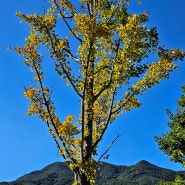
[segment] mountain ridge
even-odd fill
[[[176,175],[179,175],[185,178],[185,171],[175,171],[168,169],[156,166],[157,165],[152,164],[145,160],[142,160],[134,165],[128,166],[120,165],[116,165],[104,162],[99,162],[97,173],[98,173],[96,181],[96,185],[117,185],[115,184],[123,185],[121,184],[128,185],[156,185],[159,180],[169,181],[173,181]],[[73,178],[73,174],[64,162],[56,162],[51,164],[50,164],[40,170],[37,170],[30,173],[26,174],[11,182],[0,182],[0,185],[71,185]]]

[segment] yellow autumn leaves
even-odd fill
[[[24,92],[24,96],[27,98],[32,98],[34,95],[34,87],[29,87],[31,88],[26,89],[26,92]]]
[[[138,72],[136,67],[142,58],[143,54],[150,43],[144,44],[147,33],[143,24],[148,18],[145,14],[135,15],[137,14],[130,15],[126,13],[124,8],[118,7],[111,5],[109,9],[101,8],[90,15],[80,12],[74,12],[72,4],[68,1],[58,1],[58,4],[70,11],[70,9],[73,22],[70,34],[74,36],[78,39],[82,39],[82,41],[77,47],[76,53],[79,58],[79,79],[75,79],[71,73],[71,68],[66,61],[66,58],[69,58],[70,48],[68,43],[68,39],[62,39],[56,34],[54,28],[59,19],[68,20],[63,17],[58,15],[60,12],[54,4],[43,16],[37,14],[29,15],[25,15],[21,13],[17,13],[18,16],[26,21],[31,26],[30,34],[27,39],[27,44],[21,48],[17,48],[17,52],[26,58],[25,64],[31,66],[31,70],[36,73],[34,80],[38,82],[41,90],[36,94],[33,87],[27,89],[24,94],[26,98],[35,99],[35,103],[32,99],[29,112],[36,113],[40,113],[34,110],[40,108],[40,112],[50,123],[52,118],[57,127],[58,133],[58,137],[65,137],[61,135],[64,134],[68,141],[66,142],[76,142],[73,140],[70,141],[70,137],[77,132],[77,128],[72,120],[72,116],[67,116],[64,122],[60,122],[54,113],[49,118],[49,111],[53,111],[53,105],[49,105],[48,95],[42,88],[43,73],[41,70],[41,60],[38,51],[40,44],[45,44],[48,51],[50,52],[52,59],[59,61],[56,66],[56,70],[61,72],[69,82],[73,82],[71,87],[75,87],[81,94],[85,103],[91,99],[95,99],[91,108],[93,111],[93,141],[94,143],[106,127],[106,121],[110,113],[114,120],[119,115],[120,110],[129,111],[134,108],[139,107],[140,103],[136,96],[140,93],[144,93],[146,89],[152,87],[164,78],[168,76],[171,71],[176,68],[171,59],[159,57],[159,61],[148,66],[147,71],[142,78],[142,71]],[[113,98],[116,91],[124,85],[128,85],[123,94],[122,98]],[[139,77],[136,83],[130,85],[130,78]],[[84,118],[87,119],[87,114],[88,107],[84,106]],[[48,110],[43,113],[43,105],[48,105]],[[91,97],[87,97],[87,91],[91,88]],[[89,129],[85,129],[85,133],[89,133]],[[92,81],[91,86],[86,84]],[[63,48],[69,52],[67,53],[64,52]],[[136,70],[134,75],[132,70]],[[112,16],[114,19],[109,21]],[[91,1],[82,1],[89,3]],[[40,100],[39,104],[36,100]],[[101,2],[97,7],[100,6]]]
[[[151,88],[156,84],[157,84],[163,79],[169,76],[169,73],[175,69],[177,69],[177,65],[173,63],[170,59],[161,59],[156,63],[152,63],[152,64],[148,66],[148,70],[144,76],[143,79],[140,80],[139,79],[137,83],[132,85],[132,90],[136,92],[136,94],[138,94],[142,92],[147,92],[145,91],[149,88]]]
[[[78,127],[75,127],[73,119],[74,119],[74,116],[71,114],[70,116],[69,114],[61,124],[57,125],[58,128],[57,129],[60,135],[60,137],[64,137],[64,139],[68,138],[68,136],[70,141],[71,138],[69,137],[76,136],[74,135],[78,134],[79,130],[78,132]],[[66,138],[66,132],[67,134],[68,132],[67,136],[68,135]]]
[[[82,173],[86,175],[88,180],[93,184],[96,176],[96,163],[93,159],[97,153],[97,147],[108,127],[120,114],[141,106],[137,95],[145,93],[147,89],[152,87],[168,76],[171,71],[177,68],[173,61],[184,58],[184,53],[179,50],[172,50],[168,51],[157,48],[158,42],[158,36],[155,29],[148,30],[144,24],[149,19],[146,13],[129,15],[126,6],[126,1],[116,1],[112,4],[109,0],[95,1],[80,0],[81,6],[76,9],[69,0],[50,0],[52,6],[42,15],[37,14],[27,15],[16,13],[19,17],[27,22],[30,26],[30,33],[26,40],[27,43],[22,47],[16,47],[15,50],[25,59],[24,62],[35,74],[34,78],[35,84],[24,92],[24,96],[30,99],[30,102],[27,114],[32,115],[37,114],[41,120],[45,122],[51,135],[56,143],[62,157],[63,156],[66,162],[71,161],[69,166],[72,170],[76,168],[80,169]],[[72,87],[79,97],[80,105],[80,112],[79,117],[75,118],[74,114],[68,114],[62,122],[61,117],[52,100],[52,96],[53,89],[44,85],[47,79],[43,67],[44,58],[40,52],[44,44],[49,53],[59,76]],[[146,59],[149,55],[151,51],[158,53],[158,61],[153,63],[145,64]],[[62,30],[64,30],[60,21],[68,28],[70,33],[63,36]],[[50,62],[46,66],[49,68]]]
[[[105,23],[96,23],[96,17],[90,17],[86,14],[75,14],[74,16],[75,22],[75,26],[74,31],[78,37],[79,36],[88,37],[90,40],[93,36],[94,39],[98,37],[108,37],[113,36],[114,31],[113,33],[112,27],[111,29],[109,24],[109,26]]]
[[[20,13],[22,12],[17,12],[16,15],[30,24],[31,29],[33,30],[42,33],[40,32],[46,31],[44,32],[51,30],[54,26],[55,28],[56,22],[56,18],[53,14],[55,9],[55,6],[52,6],[44,16],[34,13],[35,14],[27,15]]]

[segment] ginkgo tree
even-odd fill
[[[183,60],[184,56],[184,52],[179,49],[168,49],[158,46],[158,34],[156,28],[147,28],[148,15],[146,12],[138,14],[132,14],[128,12],[129,0],[81,0],[77,1],[59,0],[47,0],[51,5],[49,9],[40,14],[35,13],[29,15],[18,12],[17,15],[30,26],[30,33],[24,46],[15,48],[18,54],[22,55],[24,64],[29,67],[31,72],[35,74],[34,79],[35,83],[30,87],[25,87],[25,97],[30,99],[27,115],[38,115],[41,120],[45,122],[62,156],[69,167],[74,173],[74,184],[83,185],[90,185],[94,184],[97,173],[97,165],[96,158],[98,146],[102,139],[108,127],[119,115],[141,106],[138,97],[163,79],[169,76],[170,72],[178,67],[173,61]],[[47,73],[43,70],[44,55],[42,53],[44,45],[51,57],[51,62],[46,65],[54,65],[55,69],[59,76],[72,87],[79,98],[80,104],[80,114],[78,117],[74,116],[75,112],[66,116],[65,120],[61,120],[55,103],[52,99],[53,88],[45,85],[47,81]],[[148,59],[151,53],[155,53],[158,57],[157,61],[153,62]],[[69,31],[62,32],[64,24]]]

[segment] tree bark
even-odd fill
[[[91,185],[90,180],[87,179],[86,175],[82,172],[80,168],[76,168],[73,170],[74,174],[74,182],[76,182],[76,184],[74,185]]]

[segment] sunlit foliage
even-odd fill
[[[185,86],[182,87],[183,91],[183,95],[182,95],[180,100],[177,101],[178,106],[177,110],[175,114],[172,113],[168,110],[167,112],[169,116],[170,121],[169,121],[168,125],[170,129],[169,131],[161,135],[163,136],[159,137],[156,137],[156,141],[158,142],[160,148],[163,152],[171,157],[170,159],[175,162],[179,162],[180,163],[185,167]]]
[[[146,12],[138,14],[130,14],[127,9],[130,2],[129,0],[82,0],[78,1],[58,0],[48,0],[51,4],[50,8],[42,14],[32,14],[28,15],[18,12],[17,15],[30,26],[30,34],[26,39],[26,44],[22,47],[15,48],[18,53],[24,57],[24,62],[35,75],[34,79],[36,83],[31,86],[26,88],[25,97],[30,99],[30,103],[28,111],[29,115],[36,115],[46,123],[51,134],[56,143],[61,155],[75,174],[75,179],[74,184],[94,184],[96,173],[97,162],[95,160],[98,144],[102,139],[109,124],[113,122],[119,115],[129,111],[134,108],[138,108],[141,104],[138,98],[138,95],[145,93],[147,89],[152,87],[163,79],[169,76],[170,72],[178,67],[173,61],[184,59],[184,53],[179,49],[173,49],[167,50],[162,47],[158,47],[158,34],[156,28],[147,28],[148,15]],[[44,59],[43,55],[39,49],[45,46],[50,55],[58,75],[71,86],[79,97],[81,105],[80,109],[81,113],[76,120],[72,114],[67,116],[65,120],[61,120],[56,112],[56,108],[51,96],[53,90],[44,85],[47,78],[42,66]],[[151,53],[156,53],[159,61],[153,62],[147,59]],[[64,24],[68,29],[70,33],[62,32]],[[59,29],[62,33],[58,34]]]

